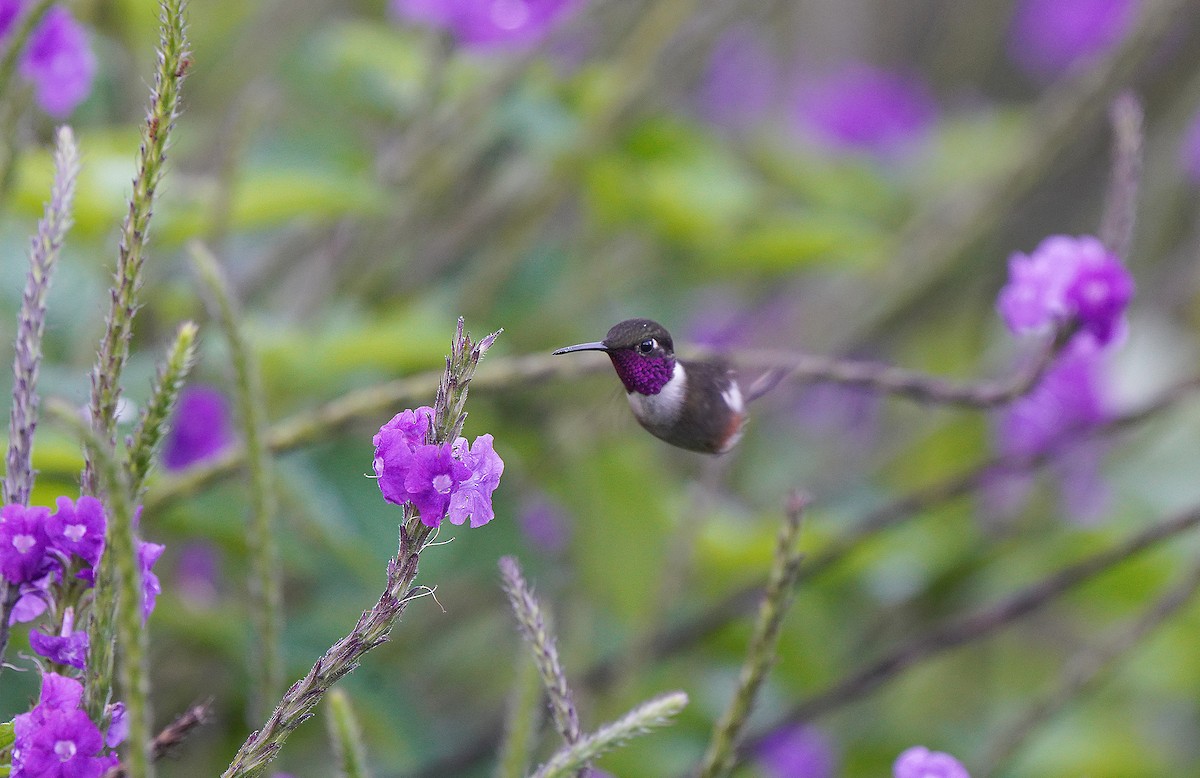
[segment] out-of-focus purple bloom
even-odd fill
[[[932,751],[922,746],[914,746],[902,752],[893,764],[893,778],[970,778],[969,773],[957,759],[947,753]]]
[[[1036,78],[1048,79],[1058,76],[1080,63],[1106,53],[1122,40],[1129,31],[1139,9],[1139,0],[1021,0],[1017,7],[1010,27],[1008,45],[1011,58],[1026,72]]]
[[[418,511],[424,524],[435,528],[446,515],[453,492],[471,476],[470,469],[454,458],[450,446],[422,445],[415,450],[405,477],[405,487],[408,499]]]
[[[472,527],[482,526],[494,517],[491,498],[503,471],[503,462],[493,447],[493,437],[489,434],[481,435],[469,446],[465,438],[459,438],[452,444],[425,444],[433,409],[424,407],[396,414],[372,439],[376,449],[372,467],[385,500],[398,505],[414,505],[426,526],[435,527],[447,516],[453,524],[460,524],[469,519]]]
[[[1107,488],[1099,472],[1105,449],[1098,441],[1081,441],[1068,446],[1064,443],[1070,436],[1107,420],[1111,415],[1110,404],[1104,394],[1103,353],[1085,343],[1072,343],[1046,374],[1036,388],[1001,412],[994,427],[995,447],[1001,455],[1022,458],[1036,456],[1058,447],[1053,469],[1059,480],[1062,508],[1066,515],[1078,521],[1093,521],[1107,508]],[[984,499],[989,512],[999,516],[1012,515],[1023,503],[1034,481],[1028,474],[997,471],[985,482]]]
[[[11,30],[15,21],[19,17],[22,7],[22,0],[0,0],[0,39],[3,39]]]
[[[525,501],[518,515],[518,525],[525,538],[535,547],[545,553],[552,556],[560,554],[566,549],[570,536],[570,522],[562,507],[542,494]]]
[[[164,442],[163,467],[170,471],[177,471],[221,453],[233,440],[228,403],[224,394],[215,388],[194,384],[181,391],[170,429]]]
[[[217,583],[220,577],[218,552],[212,544],[204,542],[190,542],[180,549],[177,562],[175,566],[176,576],[174,588],[182,599],[197,606],[210,607],[216,604],[218,597]]]
[[[1082,430],[1108,419],[1108,404],[1103,394],[1101,352],[1080,347],[1068,349],[1045,374],[1033,391],[1014,402],[1001,413],[997,431],[999,449],[1004,455],[1029,456],[1045,452],[1068,432]]]
[[[390,6],[393,14],[400,19],[447,30],[462,44],[476,48],[498,48],[525,45],[537,42],[574,6],[574,0],[391,0]]]
[[[13,584],[28,583],[44,575],[54,562],[47,552],[49,544],[44,530],[50,511],[43,507],[27,507],[11,504],[0,509],[0,575]]]
[[[86,33],[64,7],[52,6],[32,33],[21,56],[20,74],[34,85],[36,101],[47,113],[57,118],[65,118],[90,93],[97,68],[97,63]]]
[[[1200,184],[1200,110],[1193,117],[1185,131],[1180,148],[1179,155],[1181,166],[1184,173],[1192,184]]]
[[[756,760],[766,774],[775,778],[829,778],[835,774],[837,761],[833,748],[828,739],[820,730],[808,725],[797,725],[776,730],[765,738],[756,750]]]
[[[109,725],[105,735],[105,745],[110,748],[115,748],[119,746],[127,739],[129,731],[129,722],[126,712],[126,705],[122,702],[117,702],[108,706]]]
[[[82,683],[54,673],[45,673],[39,703],[30,712],[16,716],[13,721],[12,778],[97,778],[117,762],[116,756],[104,757],[97,756],[104,744],[99,730],[79,707],[83,691]]]
[[[103,551],[105,539],[106,521],[103,506],[95,497],[83,496],[75,504],[67,497],[57,497],[57,511],[48,518],[46,525],[47,538],[51,546],[66,555],[75,555],[92,567],[97,564]]]
[[[708,121],[718,126],[735,130],[751,127],[765,117],[777,97],[779,86],[779,68],[767,44],[752,27],[743,25],[730,28],[719,37],[712,49],[698,97],[700,115]]]
[[[157,596],[162,592],[159,578],[151,570],[165,549],[164,545],[142,541],[138,541],[137,556],[141,571],[143,593],[142,610],[144,623],[148,618],[156,604]]]
[[[869,153],[886,158],[896,157],[911,149],[926,137],[936,118],[937,106],[932,93],[923,80],[915,75],[888,71],[860,63],[853,63],[820,79],[809,81],[798,90],[793,116],[798,130],[817,144],[837,150]]]
[[[478,436],[469,449],[465,438],[460,438],[456,441],[454,450],[456,456],[470,472],[469,476],[451,495],[448,510],[448,518],[452,524],[459,525],[469,518],[471,527],[479,527],[493,519],[492,495],[499,483],[505,465],[494,449],[494,440],[491,434]]]
[[[1098,345],[1108,345],[1120,331],[1125,309],[1134,292],[1134,281],[1117,256],[1109,252],[1099,240],[1091,236],[1072,237],[1058,235],[1045,238],[1031,254],[1014,253],[1009,259],[1009,281],[997,297],[997,308],[1010,330],[1017,334],[1043,331],[1076,317],[1082,330],[1090,335]]]
[[[37,629],[32,629],[29,635],[30,645],[36,653],[58,664],[74,667],[81,670],[85,668],[88,648],[88,636],[86,632],[81,630],[59,637],[46,635]]]

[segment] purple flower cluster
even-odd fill
[[[399,413],[379,430],[372,440],[376,449],[373,468],[384,498],[397,505],[412,504],[426,526],[437,527],[445,517],[458,526],[469,519],[471,528],[481,526],[493,519],[492,496],[502,475],[504,463],[494,449],[492,436],[488,434],[478,436],[470,446],[465,438],[459,438],[451,444],[435,444],[427,442],[433,410],[426,406]]]
[[[1009,280],[998,296],[997,308],[1010,330],[1018,334],[1048,330],[1055,327],[1076,326],[1078,331],[1033,391],[1011,404],[998,415],[995,428],[998,449],[1003,455],[1021,458],[1043,454],[1064,443],[1069,436],[1106,420],[1111,414],[1103,392],[1103,359],[1125,328],[1125,311],[1134,291],[1134,280],[1118,258],[1095,237],[1050,236],[1031,255],[1014,254],[1009,261]],[[1062,447],[1052,466],[1059,476],[1064,514],[1086,521],[1099,517],[1107,502],[1107,492],[1100,477],[1103,448],[1097,441],[1085,441]],[[997,472],[989,480],[985,495],[995,516],[1009,514],[1022,503],[1033,482],[1028,475]]]
[[[1044,239],[1031,255],[1016,253],[1009,259],[1009,280],[998,296],[997,306],[1008,327],[1017,334],[1042,331],[1074,321],[1100,346],[1108,345],[1121,330],[1124,312],[1134,292],[1134,281],[1117,256],[1113,254],[1096,238],[1089,236],[1073,237],[1057,235]]]
[[[902,752],[893,764],[893,778],[970,778],[969,773],[959,761],[947,753],[932,751],[922,746],[914,746]]]
[[[1021,0],[1015,11],[1009,34],[1009,51],[1012,58],[1024,71],[1037,78],[1048,79],[1061,75],[1081,63],[1106,53],[1122,40],[1129,31],[1139,9],[1139,0]]]
[[[52,673],[44,673],[39,702],[30,712],[16,716],[13,721],[12,778],[98,778],[119,762],[116,756],[100,756],[106,742],[99,729],[79,707],[84,687],[76,680]],[[109,733],[109,747],[119,744],[120,716],[115,711]]]
[[[481,49],[509,47],[532,44],[542,39],[547,33],[574,5],[573,0],[391,0],[390,7],[394,16],[407,21],[447,31],[465,46]]]
[[[55,513],[44,507],[27,507],[15,504],[5,505],[0,511],[0,577],[19,587],[20,596],[10,618],[11,622],[28,622],[40,616],[53,601],[55,588],[70,576],[91,585],[105,545],[106,519],[102,504],[94,497],[84,496],[75,502],[65,497],[58,498]],[[73,632],[66,618],[61,635],[51,636],[35,630],[31,635],[31,644],[35,651],[59,664],[81,667],[86,657],[87,643],[85,632]],[[139,542],[138,559],[141,566],[143,586],[143,619],[148,617],[161,590],[158,579],[151,569],[165,548],[157,543]]]
[[[47,11],[30,36],[20,57],[19,72],[33,87],[36,101],[49,114],[57,118],[65,118],[90,94],[97,68],[97,62],[86,33],[66,9],[60,6],[53,6]],[[17,26],[17,19],[33,4],[28,0],[0,0],[0,43],[9,36]]]

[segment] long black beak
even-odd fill
[[[591,350],[594,351],[609,351],[608,347],[602,341],[590,342],[561,348],[551,353],[557,355],[574,352]]]

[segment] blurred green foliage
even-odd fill
[[[831,546],[871,509],[954,475],[989,455],[989,416],[886,400],[846,412],[789,383],[760,401],[742,447],[716,463],[672,449],[637,429],[613,376],[544,377],[490,389],[488,363],[598,337],[616,320],[640,315],[664,322],[682,345],[716,331],[732,346],[834,350],[966,379],[1006,376],[1024,355],[992,312],[1010,251],[1029,250],[1046,234],[1096,231],[1108,169],[1105,101],[1123,87],[1145,95],[1147,168],[1131,266],[1139,283],[1129,341],[1113,368],[1113,395],[1131,408],[1191,371],[1196,345],[1195,198],[1175,163],[1181,128],[1200,102],[1195,24],[1177,33],[1184,42],[1110,85],[1063,148],[1041,148],[1044,111],[1072,95],[1069,79],[1055,92],[1022,78],[1005,60],[1002,29],[989,30],[969,55],[924,30],[916,7],[953,29],[974,12],[967,3],[915,2],[909,19],[880,1],[857,4],[855,33],[816,12],[815,3],[771,3],[753,16],[817,60],[844,51],[925,72],[940,94],[942,115],[926,144],[900,163],[805,144],[779,117],[743,132],[726,131],[700,120],[694,103],[710,46],[734,12],[708,3],[669,37],[645,84],[616,83],[625,39],[647,3],[594,3],[544,51],[476,53],[388,18],[381,3],[207,1],[190,6],[194,59],[151,240],[126,394],[144,400],[157,357],[180,319],[200,320],[203,352],[194,380],[228,387],[229,362],[184,261],[186,241],[206,240],[223,260],[244,305],[275,423],[360,388],[440,368],[458,315],[476,335],[505,328],[471,395],[468,436],[491,432],[506,463],[492,524],[470,532],[450,527],[423,557],[419,582],[437,587],[437,598],[414,602],[388,642],[345,681],[376,775],[489,775],[489,756],[443,763],[496,735],[522,647],[497,584],[496,559],[516,553],[554,617],[563,659],[589,730],[655,693],[680,687],[693,698],[678,724],[604,758],[599,766],[621,777],[678,775],[699,757],[730,692],[749,635],[750,613],[662,657],[632,649],[649,634],[684,622],[765,575],[785,496],[798,487],[816,497],[801,539],[810,557]],[[801,585],[752,731],[759,732],[797,702],[944,619],[994,601],[1197,500],[1197,408],[1182,401],[1115,441],[1105,469],[1113,506],[1095,527],[1064,520],[1050,469],[1015,519],[992,519],[973,495],[925,507],[896,527],[860,543],[836,566]],[[886,775],[897,753],[916,742],[972,760],[994,730],[1025,710],[1076,653],[1143,611],[1200,551],[1187,536],[1114,569],[997,636],[928,661],[816,723],[833,738],[845,776]],[[160,768],[165,775],[217,775],[256,721],[247,721],[245,479],[233,476],[143,517],[143,535],[165,545],[162,601],[150,624],[156,721],[161,724],[198,699],[213,698],[216,717]],[[43,390],[82,403],[102,319],[145,96],[158,11],[151,0],[77,4],[94,31],[102,69],[96,93],[73,117],[84,159],[72,234],[50,298]],[[399,517],[371,482],[371,436],[394,407],[279,456],[280,528],[285,570],[287,676],[298,677],[378,596]],[[1002,772],[1014,776],[1193,774],[1200,762],[1193,744],[1200,687],[1193,637],[1200,613],[1193,603],[1103,682],[1039,729]],[[24,116],[18,165],[0,222],[0,361],[8,362],[28,238],[49,187],[51,120]],[[42,429],[35,449],[39,505],[73,492],[81,458],[66,440]],[[325,728],[310,723],[286,744],[278,769],[303,776],[332,774]],[[549,496],[561,509],[566,548],[546,550],[520,524],[531,500]],[[23,711],[37,687],[30,673],[4,673],[0,719]],[[186,550],[198,546],[216,549],[219,572],[205,586],[185,576]],[[614,679],[585,684],[590,667],[616,657]],[[20,629],[10,659],[28,650]]]

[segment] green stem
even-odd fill
[[[154,455],[161,440],[167,432],[167,423],[185,381],[194,363],[197,326],[190,321],[181,325],[160,369],[145,411],[131,439],[131,444],[126,456],[126,464],[132,492],[136,497],[143,491],[145,479],[152,465]]]
[[[787,517],[779,532],[774,561],[735,694],[729,706],[715,726],[709,748],[697,774],[702,778],[715,778],[728,775],[734,766],[737,747],[766,674],[775,661],[779,634],[783,618],[793,597],[801,556],[796,547],[805,500],[794,495],[787,511]]]
[[[348,697],[342,689],[333,689],[328,697],[329,709],[328,726],[339,768],[338,775],[343,778],[370,778],[361,731]]]
[[[199,243],[190,246],[193,263],[212,300],[215,315],[228,342],[235,375],[235,398],[246,444],[251,504],[247,536],[251,565],[249,588],[251,599],[250,606],[258,655],[254,701],[252,716],[263,714],[268,701],[277,698],[282,686],[283,671],[281,641],[282,609],[281,575],[275,520],[275,496],[270,452],[264,441],[266,424],[259,371],[251,347],[245,339],[239,313],[235,309],[231,290],[214,256]]]

